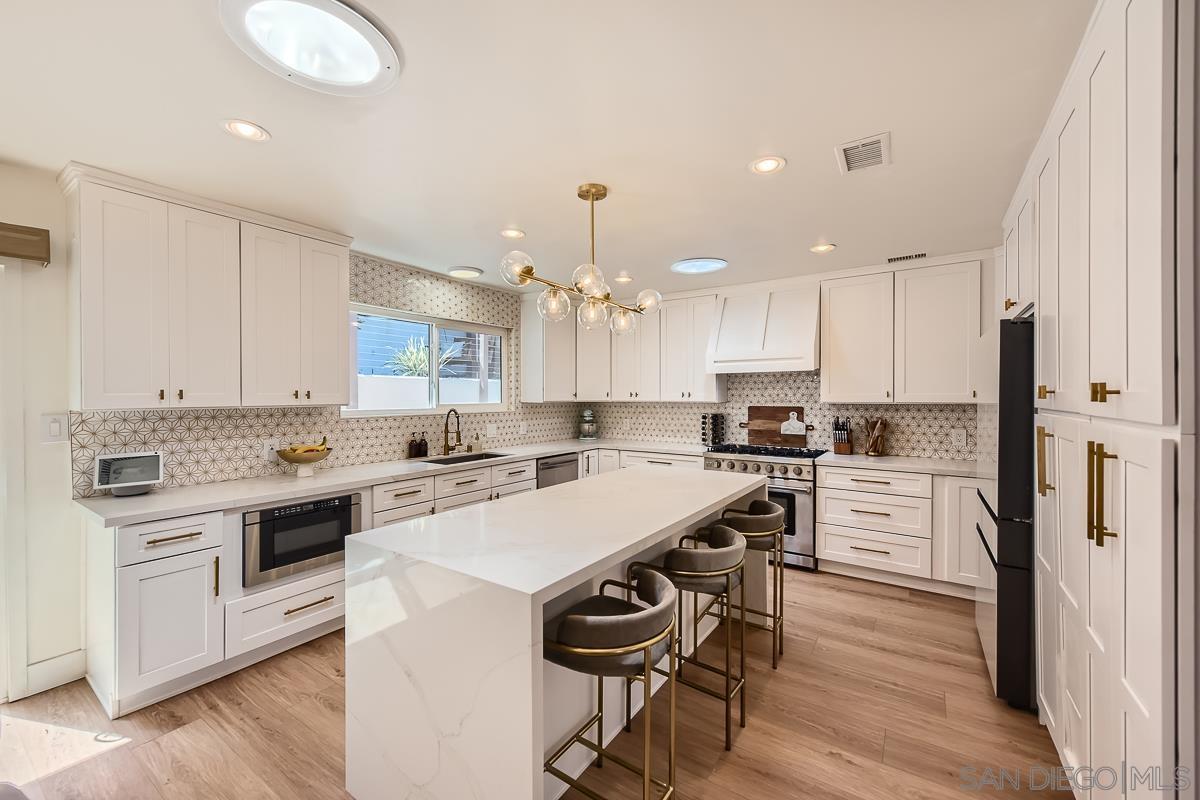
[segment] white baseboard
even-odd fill
[[[821,559],[818,563],[818,571],[847,576],[939,594],[973,600],[975,596],[975,587],[881,571],[859,566],[839,563]]]
[[[14,695],[10,700],[16,700],[69,683],[83,677],[86,670],[86,651],[81,649],[27,666],[25,690],[18,696]]]

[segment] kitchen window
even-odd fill
[[[489,411],[502,409],[507,399],[505,376],[509,330],[430,317],[360,304],[351,304],[352,346],[354,355],[350,405],[343,413],[348,416],[377,416],[443,412],[452,407],[465,411]]]

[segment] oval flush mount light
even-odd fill
[[[634,277],[625,270],[620,270],[614,278],[613,277],[614,282],[624,284],[633,282]]]
[[[401,69],[398,53],[384,34],[363,16],[337,0],[220,0],[220,16],[226,32],[247,55],[268,70],[296,84],[325,93],[350,96],[378,94],[394,82]]]
[[[809,248],[811,253],[819,254],[823,254],[831,252],[838,246],[833,243],[824,242],[813,245]]]
[[[525,231],[516,228],[510,227],[499,230],[500,235],[506,239],[515,240],[525,238]]]
[[[763,175],[773,174],[782,170],[786,165],[786,160],[780,156],[765,156],[756,159],[750,163],[749,168],[753,173]]]
[[[727,265],[727,261],[719,258],[690,258],[675,262],[670,268],[672,272],[689,275],[710,273],[724,269]]]
[[[448,273],[450,276],[461,279],[474,279],[480,277],[483,273],[482,269],[468,266],[460,266],[449,269]]]
[[[263,142],[271,138],[268,131],[255,123],[239,119],[227,119],[221,124],[225,131],[236,137],[255,142]]]

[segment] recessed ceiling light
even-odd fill
[[[632,282],[635,278],[626,271],[622,270],[613,278],[614,282],[625,284]]]
[[[238,119],[229,119],[222,123],[224,130],[237,137],[251,141],[260,142],[268,140],[270,136],[269,132],[262,127],[252,122]]]
[[[500,231],[500,235],[505,238],[513,240],[525,238],[525,231],[515,228],[505,228]]]
[[[296,84],[325,93],[355,96],[375,94],[384,90],[394,81],[402,67],[395,49],[384,34],[372,23],[338,0],[220,0],[220,16],[226,32],[245,53],[266,69]]]
[[[671,265],[671,271],[683,274],[701,274],[714,272],[723,269],[727,266],[727,260],[716,258],[691,258],[678,261]]]
[[[831,252],[838,246],[833,243],[819,243],[809,247],[810,251],[816,254],[823,254]]]
[[[483,273],[482,269],[468,266],[460,266],[449,269],[448,273],[450,276],[461,279],[472,279],[480,277]]]
[[[754,173],[764,175],[776,173],[782,170],[786,164],[786,160],[780,156],[766,156],[753,160],[749,166],[750,170]]]

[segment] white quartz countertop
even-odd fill
[[[519,495],[381,527],[349,537],[348,546],[366,546],[427,563],[530,595],[537,602],[543,602],[661,541],[664,532],[698,522],[767,483],[763,477],[717,471],[671,470],[645,466],[628,468]]]
[[[441,474],[599,448],[646,451],[682,455],[701,455],[705,448],[698,444],[653,443],[602,439],[593,441],[568,440],[537,444],[488,448],[488,452],[503,453],[504,457],[450,465],[425,463],[417,460],[402,460],[320,469],[310,478],[298,478],[293,474],[265,476],[189,486],[156,489],[145,495],[122,497],[108,495],[79,499],[74,501],[88,514],[106,526],[112,527],[205,512],[230,510],[266,504],[287,502],[299,498],[359,489],[382,483],[426,475]]]
[[[996,477],[995,465],[983,465],[974,461],[893,456],[837,455],[830,452],[819,457],[816,462],[817,467],[833,467],[875,469],[983,479],[991,479]]]

